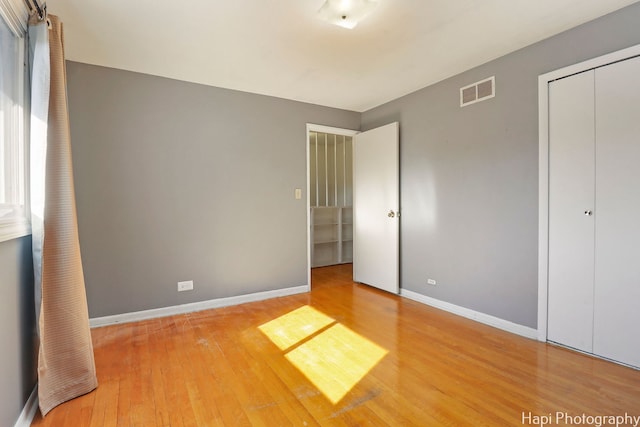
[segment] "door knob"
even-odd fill
[[[585,215],[590,216],[594,213],[590,210],[585,210],[584,213]]]
[[[390,210],[388,214],[389,219],[390,218],[394,218],[395,216],[395,214],[393,210]]]

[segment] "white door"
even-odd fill
[[[548,339],[572,347],[621,362],[640,367],[640,336],[637,331],[640,320],[638,305],[640,298],[640,222],[637,215],[640,210],[640,82],[640,58],[634,58],[581,73],[549,83],[549,206]]]
[[[634,58],[597,69],[595,82],[596,136],[596,207],[595,211],[596,230],[595,301],[594,324],[594,353],[612,359],[640,367],[640,334],[637,329],[640,324],[640,93],[640,58]]]
[[[593,91],[594,74],[592,70],[549,83],[549,251],[548,290],[548,339],[587,352],[592,352],[593,343],[594,273],[594,197],[595,175],[594,95]]]
[[[399,126],[397,122],[358,134],[354,137],[353,150],[353,190],[354,238],[353,261],[354,281],[367,284],[397,294],[399,290]]]

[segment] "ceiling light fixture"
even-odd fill
[[[348,29],[352,29],[374,9],[379,0],[326,0],[324,4],[318,12],[320,18],[332,24],[340,26]]]

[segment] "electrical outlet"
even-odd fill
[[[428,278],[430,279],[427,280],[427,284],[430,285],[435,285],[433,286],[437,285],[437,284],[436,280]]]
[[[300,200],[302,197],[302,189],[300,188],[296,188],[294,192],[294,195],[296,200]]]
[[[192,279],[191,281],[182,281],[177,283],[177,288],[178,292],[188,291],[193,290],[194,286]]]

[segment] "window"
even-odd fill
[[[0,241],[6,240],[30,234],[27,190],[28,180],[26,172],[27,151],[25,133],[25,88],[24,83],[25,67],[24,63],[25,53],[26,9],[22,4],[14,1],[0,1],[0,8]]]

